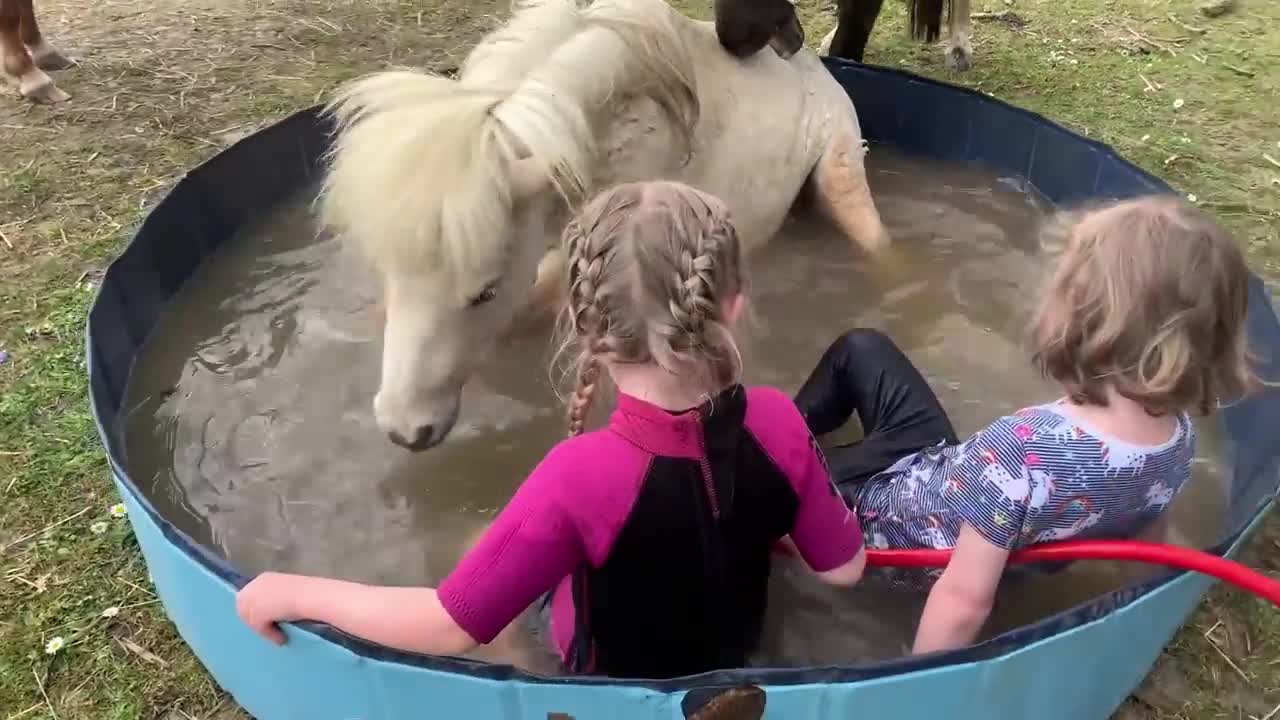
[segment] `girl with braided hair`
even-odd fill
[[[565,229],[569,297],[562,318],[563,350],[572,352],[574,389],[568,403],[569,438],[552,448],[440,588],[384,588],[264,572],[238,595],[239,612],[249,625],[277,643],[285,640],[276,622],[311,618],[396,649],[455,655],[494,640],[536,601],[539,624],[568,670],[620,677],[665,678],[743,666],[757,644],[763,621],[772,550],[781,541],[794,548],[820,579],[835,585],[853,585],[866,564],[860,524],[837,493],[816,443],[792,400],[778,389],[740,385],[741,360],[731,332],[744,308],[747,283],[738,237],[721,201],[672,181],[620,185],[595,197]],[[617,390],[617,403],[605,428],[586,433],[584,420],[606,377]]]

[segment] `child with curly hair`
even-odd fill
[[[1031,330],[1033,364],[1063,388],[1063,398],[1000,418],[962,443],[926,381],[887,336],[873,329],[853,329],[832,344],[795,399],[813,432],[820,435],[836,429],[857,413],[865,439],[826,451],[836,483],[858,515],[870,548],[955,548],[949,564],[933,582],[913,646],[916,654],[956,648],[973,641],[988,617],[1010,552],[1050,540],[1130,537],[1160,518],[1189,478],[1196,440],[1190,414],[1208,414],[1220,403],[1240,399],[1256,382],[1247,361],[1245,324],[1248,272],[1242,252],[1208,215],[1175,197],[1154,195],[1063,215],[1065,250],[1039,300]]]

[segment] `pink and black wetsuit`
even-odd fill
[[[560,442],[538,465],[488,531],[439,587],[439,598],[454,620],[478,642],[487,643],[542,594],[551,591],[551,636],[568,669],[620,677],[664,678],[744,665],[758,639],[763,619],[773,543],[788,534],[813,570],[829,571],[853,559],[864,542],[858,522],[835,490],[821,454],[792,400],[774,388],[734,386],[702,407],[675,414],[622,394],[606,428]]]

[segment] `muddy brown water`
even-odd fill
[[[332,239],[318,235],[306,201],[299,200],[244,231],[177,295],[137,361],[129,387],[126,466],[166,518],[248,574],[270,569],[400,585],[436,583],[452,568],[467,537],[495,515],[543,453],[563,436],[562,414],[545,367],[551,347],[545,336],[522,338],[466,387],[460,422],[444,444],[420,455],[392,446],[374,425],[371,402],[378,381],[380,340],[374,277]],[[888,331],[925,373],[962,437],[1022,406],[1053,399],[1056,391],[1033,373],[1020,343],[1025,314],[1052,253],[1039,246],[1034,230],[1047,205],[1016,178],[914,160],[877,147],[870,155],[871,182],[879,208],[910,269],[898,278],[873,277],[855,251],[828,227],[803,212],[788,222],[781,235],[751,260],[755,320],[745,341],[748,381],[796,390],[831,339],[850,326],[872,326]],[[781,666],[863,663],[906,654],[924,598],[868,582],[848,591],[823,587],[787,559],[776,563],[766,633],[756,664]],[[1151,576],[1158,569],[1115,563],[1079,563],[1065,571],[1003,589],[987,635],[1045,617],[1128,582]],[[1194,480],[1172,508],[1168,542],[1201,547],[1215,541],[1223,523],[1225,481],[1215,426],[1202,422]],[[530,665],[543,673],[556,669],[542,653]]]

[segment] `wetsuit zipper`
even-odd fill
[[[695,410],[694,417],[697,424],[697,435],[699,451],[698,463],[713,519],[718,520],[720,515],[720,509],[704,438],[704,432],[701,413]]]
[[[707,564],[707,577],[714,587],[707,598],[707,620],[722,618],[721,609],[717,607],[717,600],[724,597],[727,584],[724,551],[721,534],[720,521],[721,510],[705,439],[705,429],[701,412],[694,410],[698,447],[698,463],[712,519],[708,525],[706,538],[708,543],[704,560]],[[729,646],[723,642],[716,642],[716,651],[720,656],[716,664],[726,668],[731,659],[726,655]],[[718,632],[725,632],[722,627]]]

